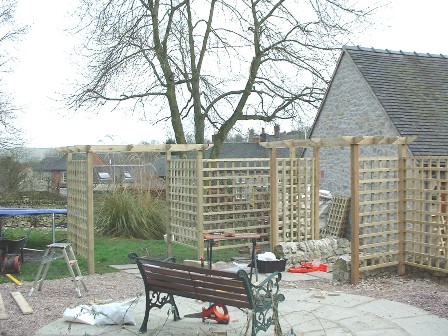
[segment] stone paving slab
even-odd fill
[[[399,302],[395,302],[383,299],[377,299],[373,301],[356,307],[358,312],[359,310],[380,316],[384,318],[393,319],[425,315],[429,315],[430,313],[416,307],[404,304]]]
[[[281,303],[279,307],[280,323],[285,334],[292,329],[297,336],[309,336],[320,335],[333,336],[340,335],[373,336],[377,335],[386,336],[443,336],[447,335],[448,321],[439,317],[421,312],[416,308],[386,300],[382,300],[347,294],[342,294],[337,297],[328,297],[317,301],[312,295],[313,291],[297,289],[286,289],[281,291],[286,295],[286,301]],[[168,316],[169,308],[166,306],[161,309],[153,309],[150,313],[150,318],[147,335],[212,335],[245,335],[245,331],[248,324],[246,314],[241,310],[228,306],[231,322],[227,325],[218,324],[214,321],[203,322],[196,318],[185,318],[176,322],[172,320],[172,316]],[[133,311],[135,319],[137,325],[122,327],[114,325],[110,326],[92,326],[76,323],[71,324],[60,319],[40,329],[36,334],[41,336],[58,335],[82,336],[87,335],[137,335],[144,313],[144,300],[142,296]],[[180,297],[175,297],[181,315],[200,312],[205,303]],[[275,334],[272,326],[266,333],[260,332],[258,336],[270,336]],[[395,309],[400,311],[394,314],[389,314]],[[379,311],[376,307],[383,307],[383,312]],[[369,312],[366,305],[372,305]],[[359,304],[346,304],[352,302]]]
[[[335,293],[323,291],[317,288],[312,288],[312,280],[323,277],[331,280],[331,274],[322,272],[298,273],[282,272],[282,281],[310,281],[310,289],[280,288],[287,299],[279,304],[279,314],[283,335],[287,335],[291,329],[296,336],[442,336],[448,335],[448,320],[440,318],[416,307],[382,299],[378,299],[339,292]],[[179,321],[173,321],[172,315],[168,315],[169,309],[168,305],[160,309],[151,309],[147,335],[166,336],[170,335],[213,336],[238,336],[246,335],[248,316],[244,311],[233,307],[228,307],[231,322],[227,325],[218,324],[214,321],[203,322],[197,318],[184,318]],[[45,336],[62,335],[82,336],[89,335],[136,335],[143,319],[145,307],[145,300],[142,296],[133,311],[136,322],[136,326],[92,326],[76,323],[71,323],[59,319],[40,329],[35,335]],[[205,303],[180,297],[175,297],[181,317],[187,314],[200,312]],[[135,264],[111,266],[126,272],[140,276]],[[272,326],[267,332],[259,332],[257,336],[270,336],[275,334]],[[259,274],[259,281],[263,280],[268,274]]]

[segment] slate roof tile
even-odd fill
[[[358,68],[391,119],[401,136],[418,135],[417,141],[408,146],[414,155],[448,155],[448,56],[444,55],[398,51],[384,50],[369,48],[347,46],[342,49],[350,55],[354,63]]]

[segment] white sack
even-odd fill
[[[266,261],[270,261],[277,260],[277,259],[274,253],[270,252],[265,252],[261,254],[258,254],[257,259],[259,260]]]
[[[94,305],[80,305],[74,308],[66,308],[63,314],[63,320],[67,321],[87,324],[91,325],[122,324],[130,324],[135,325],[135,320],[133,314],[133,310],[138,301],[138,296],[136,298],[121,302],[115,302],[106,304]]]

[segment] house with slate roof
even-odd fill
[[[165,189],[164,179],[166,174],[165,157],[157,157],[151,162],[144,163],[133,160],[123,155],[111,155],[93,153],[93,165],[94,167],[93,182],[95,190],[104,190],[108,189],[110,185],[120,183],[124,186],[136,183],[140,187],[145,186],[151,189]],[[34,169],[35,175],[39,181],[37,190],[42,191],[49,191],[53,193],[65,195],[67,190],[67,181],[66,177],[67,171],[67,154],[47,157],[40,161]],[[74,159],[85,159],[86,153],[76,153],[72,155]]]
[[[407,146],[408,155],[421,156],[425,155],[438,156],[448,156],[448,59],[447,55],[385,50],[348,46],[343,47],[332,78],[318,112],[310,133],[310,138],[322,138],[346,136],[417,136],[416,140]],[[321,188],[336,193],[350,195],[349,163],[349,148],[321,148],[320,159],[321,169],[320,174]],[[397,146],[360,146],[360,157],[397,155]],[[304,155],[311,156],[311,150],[306,150]]]
[[[224,142],[219,155],[219,159],[246,158],[260,158],[269,159],[269,152],[265,147],[261,146],[260,142],[265,142],[289,139],[298,139],[300,135],[299,131],[285,132],[280,132],[280,126],[275,125],[273,134],[265,133],[265,129],[263,128],[260,134],[252,138],[247,142]],[[286,148],[278,148],[276,152],[278,158],[286,158],[290,157],[290,151]],[[297,149],[296,157],[299,157],[301,153],[302,149]],[[205,151],[204,155],[207,159],[210,151]]]
[[[38,191],[49,191],[56,194],[66,194],[67,184],[66,174],[67,172],[67,155],[56,155],[47,157],[41,160],[34,169],[34,171],[38,176],[39,182],[40,180]],[[107,164],[99,156],[95,154],[93,160],[95,166],[103,166]]]

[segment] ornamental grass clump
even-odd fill
[[[101,202],[95,208],[95,226],[97,231],[100,235],[117,237],[147,239],[162,239],[166,231],[166,201],[151,197],[149,192],[136,191],[131,189],[117,188],[104,195]]]

